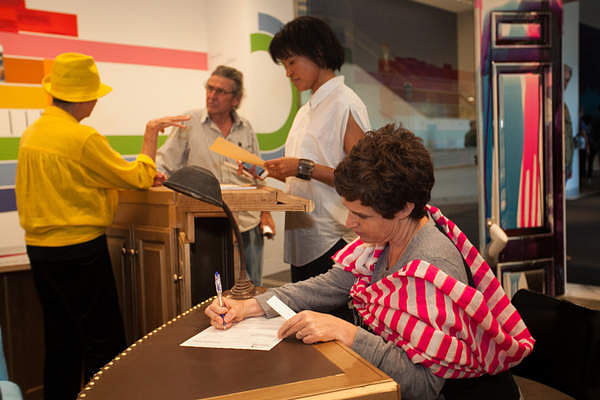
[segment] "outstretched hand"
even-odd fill
[[[159,186],[163,184],[167,179],[167,175],[159,171],[157,171],[153,181],[153,186]]]
[[[357,330],[356,326],[346,321],[328,314],[325,314],[312,311],[302,311],[291,318],[282,325],[277,333],[279,337],[284,338],[288,336],[295,335],[297,339],[301,340],[305,343],[309,344],[334,340],[338,340],[350,347],[354,340]]]
[[[165,129],[172,126],[176,126],[182,128],[186,127],[181,123],[190,119],[190,115],[180,115],[176,116],[170,116],[154,119],[149,121],[146,126],[146,129],[153,132],[164,132]]]

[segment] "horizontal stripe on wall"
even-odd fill
[[[143,136],[137,135],[106,135],[111,147],[121,154],[129,155],[132,154],[137,154],[141,151],[143,140]],[[20,138],[0,138],[0,160],[4,161],[17,160],[18,150],[18,146]],[[158,146],[161,146],[166,140],[168,136],[166,135],[158,136]],[[2,168],[2,164],[0,164],[0,168]]]
[[[47,60],[51,62],[45,63],[45,60],[39,59],[30,59],[10,57],[4,57],[4,62],[5,82],[10,83],[18,83],[41,84],[42,78],[44,77],[46,69],[46,65],[50,66],[52,60]]]
[[[18,34],[5,32],[0,32],[0,41],[4,48],[4,54],[12,56],[19,56],[54,59],[59,54],[65,52],[79,52],[93,56],[97,62],[108,62],[139,65],[156,66],[202,70],[207,70],[207,53],[203,52],[121,44],[82,40],[74,38],[64,38],[25,34],[23,33]]]
[[[14,188],[4,188],[0,190],[0,212],[7,212],[16,210],[16,199],[15,192]]]
[[[31,109],[45,108],[50,102],[50,96],[43,90],[41,86],[18,86],[14,85],[0,84],[0,108],[9,108],[14,109],[18,108]]]
[[[0,188],[4,186],[14,186],[15,182],[16,171],[17,161],[9,161],[0,163]]]
[[[72,14],[30,9],[26,8],[23,0],[12,0],[10,1],[4,1],[0,8],[0,30],[13,32],[22,31],[36,32],[74,36],[78,36],[77,21],[77,16]]]

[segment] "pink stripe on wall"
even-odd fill
[[[105,62],[164,67],[203,70],[207,70],[207,53],[203,52],[170,49],[145,46],[140,46],[82,40],[71,38],[61,38],[36,35],[0,32],[0,42],[3,46],[5,55],[34,57],[50,59],[63,52],[79,52],[93,56],[97,62]]]
[[[524,96],[524,129],[521,182],[519,204],[521,211],[521,217],[518,223],[518,227],[530,227],[539,226],[539,219],[542,213],[539,211],[540,203],[538,198],[540,195],[540,172],[537,166],[540,157],[539,150],[540,120],[540,92],[539,76],[536,74],[526,74],[524,80],[525,91]]]

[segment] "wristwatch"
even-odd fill
[[[313,161],[306,159],[299,159],[298,167],[298,171],[296,177],[297,177],[304,180],[309,180],[312,178],[312,174],[314,169],[314,165],[315,165]]]

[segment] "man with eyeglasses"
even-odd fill
[[[221,137],[255,154],[260,156],[257,138],[249,122],[244,118],[240,117],[236,111],[243,96],[243,73],[233,68],[221,65],[214,70],[206,84],[206,108],[192,110],[185,113],[191,120],[184,122],[185,128],[173,129],[164,145],[158,150],[156,163],[158,170],[170,176],[174,172],[186,166],[195,165],[209,169],[222,184],[247,184],[255,182],[238,173],[236,169],[228,166],[229,160],[225,157],[209,150],[215,139]],[[275,233],[275,226],[270,212],[244,211],[235,214],[244,241],[248,276],[257,287],[262,283],[263,238],[262,231],[267,226]]]

